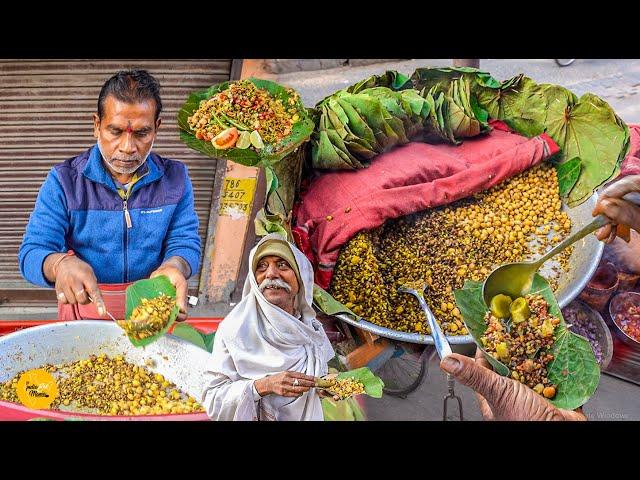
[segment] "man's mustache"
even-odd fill
[[[260,283],[259,288],[260,292],[264,292],[265,289],[271,287],[281,288],[286,290],[289,294],[291,291],[291,287],[287,283],[280,279],[265,279]]]

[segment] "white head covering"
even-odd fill
[[[253,270],[248,273],[243,292],[243,298],[221,323],[215,337],[212,359],[211,372],[214,376],[204,397],[207,410],[211,417],[219,419],[250,420],[256,418],[256,410],[252,395],[253,381],[270,375],[289,370],[320,377],[328,372],[327,362],[335,355],[333,349],[312,307],[313,297],[313,270],[311,264],[304,254],[293,245],[287,242],[297,262],[302,283],[296,298],[299,319],[266,300],[260,291]],[[261,399],[261,418],[284,420],[323,420],[320,398],[314,388],[299,397],[285,397],[272,394]],[[221,395],[211,391],[221,386],[220,375],[234,382],[246,380],[244,387],[226,391]],[[280,234],[268,234],[250,252],[248,265],[253,265],[253,258],[259,246],[273,240],[286,241]]]

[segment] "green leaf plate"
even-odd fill
[[[143,298],[150,299],[160,296],[163,293],[175,299],[176,297],[176,291],[174,287],[167,276],[162,275],[154,278],[137,281],[126,288],[126,312],[125,319],[129,319],[135,307],[141,304]],[[162,330],[152,336],[139,340],[128,336],[131,343],[137,347],[143,347],[155,341],[166,333],[168,329],[172,326],[179,313],[179,308],[176,304],[172,310],[168,321]]]
[[[600,369],[588,340],[568,330],[565,323],[559,306],[547,281],[541,276],[536,274],[529,293],[542,295],[549,305],[550,314],[560,319],[560,323],[556,328],[554,334],[556,338],[552,350],[554,358],[548,366],[548,379],[557,386],[557,394],[550,402],[560,409],[575,409],[583,405],[594,393],[599,383]],[[488,309],[482,297],[482,282],[467,281],[462,288],[454,291],[457,306],[460,310],[466,327],[489,362],[499,374],[505,376],[509,375],[509,368],[494,358],[485,351],[480,340],[487,327],[484,317]]]

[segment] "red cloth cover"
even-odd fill
[[[126,288],[132,284],[131,283],[113,284],[99,284],[98,287],[100,288],[106,309],[110,313],[117,319],[124,319],[126,311]],[[64,321],[79,320],[110,320],[108,314],[101,318],[93,302],[85,305],[75,304],[77,305],[63,304],[58,303],[58,320]]]
[[[295,224],[293,230],[294,241],[314,265],[315,282],[324,289],[328,288],[341,247],[360,231],[376,228],[387,220],[453,202],[489,188],[531,167],[559,151],[557,144],[545,134],[529,139],[514,133],[502,122],[492,122],[494,129],[486,135],[466,140],[459,146],[444,144],[435,145],[413,142],[377,156],[368,168],[355,171],[339,171],[327,172],[313,179],[301,193],[299,201],[294,209]]]

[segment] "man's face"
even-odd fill
[[[263,295],[269,302],[281,308],[291,314],[293,314],[295,298],[299,290],[299,286],[295,272],[291,267],[287,261],[277,256],[266,256],[259,260],[256,268],[255,277]],[[288,286],[289,290],[285,287]]]
[[[130,174],[136,171],[145,160],[156,137],[157,131],[160,125],[160,119],[155,121],[156,104],[153,100],[130,104],[118,100],[110,95],[105,98],[102,120],[94,113],[94,135],[98,140],[104,159],[112,173],[121,174]]]

